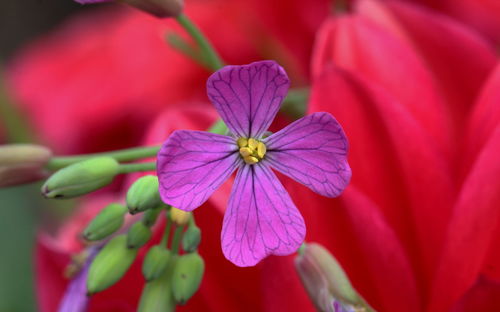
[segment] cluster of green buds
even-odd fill
[[[126,204],[112,203],[106,206],[93,218],[82,232],[81,237],[94,250],[99,250],[89,265],[86,284],[88,296],[103,291],[119,281],[127,272],[136,260],[141,248],[146,249],[142,268],[145,284],[138,311],[174,311],[177,305],[185,304],[198,290],[204,273],[204,261],[197,251],[201,240],[201,231],[195,222],[193,214],[165,205],[160,198],[158,177],[151,175],[146,175],[136,180],[127,191]],[[98,155],[54,158],[49,150],[41,146],[29,145],[8,145],[0,147],[0,181],[6,186],[27,183],[46,178],[51,171],[55,171],[44,183],[41,189],[42,195],[49,199],[67,199],[85,195],[111,184],[117,175],[130,172],[155,170],[155,163],[131,163],[129,161],[145,157],[144,148],[128,150],[110,155]],[[68,277],[76,276],[87,258],[85,250],[76,256],[66,271]],[[160,228],[160,215],[166,218],[163,237],[160,242],[153,242],[153,228]],[[154,148],[146,148],[147,156],[153,156],[158,150]]]
[[[117,282],[124,276],[136,259],[140,249],[149,247],[142,264],[142,271],[146,283],[139,305],[138,311],[174,311],[176,306],[184,304],[195,294],[199,287],[204,273],[204,262],[197,251],[201,238],[201,232],[194,219],[193,214],[166,205],[161,201],[158,191],[158,180],[156,176],[148,175],[137,179],[128,190],[126,198],[126,206],[116,203],[106,206],[88,225],[81,235],[87,242],[97,242],[104,245],[90,265],[87,281],[87,291],[89,295],[106,290]],[[152,239],[152,228],[163,213],[167,219],[162,240],[155,244],[148,244]],[[125,220],[127,213],[134,222],[127,226]],[[173,237],[169,239],[172,233]]]
[[[197,251],[201,238],[201,231],[196,225],[192,214],[172,207],[167,211],[167,223],[163,237],[160,243],[153,246],[149,249],[145,257],[142,268],[143,275],[147,282],[144,288],[139,305],[138,311],[174,311],[177,304],[184,305],[196,292],[200,286],[205,266],[202,258]],[[170,232],[174,233],[169,246]]]

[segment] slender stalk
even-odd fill
[[[209,41],[195,24],[191,22],[189,18],[186,15],[182,14],[176,18],[177,21],[186,31],[193,39],[199,47],[205,59],[207,67],[214,71],[220,69],[223,65],[222,61],[218,54]]]
[[[174,235],[172,240],[172,244],[171,249],[173,253],[173,254],[177,254],[179,252],[180,242],[182,235],[181,235],[183,231],[184,227],[185,226],[177,226],[175,230]]]
[[[59,157],[55,157],[51,159],[47,165],[47,169],[52,170],[57,170],[72,164],[78,162],[92,158],[99,157],[111,157],[120,162],[125,162],[132,161],[145,158],[154,157],[159,151],[161,146],[152,146],[148,147],[141,147],[119,150],[108,152],[80,155]]]
[[[154,162],[148,162],[144,163],[123,164],[120,165],[119,172],[123,174],[125,173],[140,172],[148,171],[152,171],[156,170],[156,163]]]
[[[168,211],[166,214],[166,219],[167,219],[163,237],[162,238],[160,245],[166,247],[164,248],[168,248],[168,242],[171,230],[172,224],[172,222],[168,216]]]

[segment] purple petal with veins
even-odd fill
[[[207,82],[207,90],[208,96],[214,105],[232,133],[240,137],[249,137],[258,138],[267,130],[278,111],[281,103],[286,95],[290,82],[283,68],[273,61],[262,61],[240,66],[226,66],[210,76]]]
[[[348,142],[342,128],[334,118],[328,113],[320,112],[301,118],[264,140],[267,147],[267,153],[264,160],[275,169],[308,187],[316,193],[329,197],[336,197],[342,192],[349,182],[351,177],[351,170],[347,161]]]
[[[253,266],[268,255],[287,255],[296,251],[304,239],[306,231],[303,218],[292,201],[288,193],[269,167],[260,163],[253,165],[246,165],[239,170],[232,191],[227,210],[224,217],[221,239],[223,252],[227,259],[239,266]]]
[[[208,198],[232,173],[242,162],[234,138],[200,131],[178,130],[171,135],[159,151],[157,161],[157,169],[160,185],[159,190],[162,200],[166,203],[183,210],[190,211],[202,205]]]

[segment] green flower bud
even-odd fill
[[[322,246],[318,244],[313,243],[306,246],[305,254],[311,256],[320,268],[327,281],[331,293],[338,299],[347,303],[354,304],[359,303],[360,298],[352,286],[345,272],[337,260]]]
[[[84,238],[89,241],[94,241],[103,239],[107,237],[115,232],[120,229],[124,222],[124,216],[127,211],[126,207],[120,204],[114,203],[105,207],[89,224],[85,229],[83,233]]]
[[[122,278],[132,264],[136,257],[138,249],[131,249],[127,248],[126,243],[127,239],[126,235],[118,235],[109,241],[97,255],[90,266],[87,281],[87,290],[90,295],[104,290],[115,284],[116,282]]]
[[[169,266],[159,277],[147,283],[144,288],[141,297],[138,309],[138,312],[174,312],[176,304],[172,294],[172,287],[171,280],[173,272],[173,267]],[[177,257],[175,254],[171,259],[170,262],[175,262]]]
[[[190,254],[185,254],[179,257],[175,264],[172,280],[172,290],[174,298],[178,304],[185,304],[196,292],[199,288],[204,272],[204,261],[198,253],[188,253]]]
[[[0,146],[0,187],[4,187],[33,182],[44,178],[49,174],[44,168],[52,155],[50,150],[42,146],[27,144],[12,144]]]
[[[146,210],[148,211],[145,211],[142,217],[142,221],[145,225],[149,227],[153,226],[156,222],[158,216],[162,210],[162,207],[157,207],[157,208]]]
[[[146,244],[152,236],[152,232],[149,227],[148,227],[141,222],[136,222],[138,223],[133,224],[130,228],[127,235],[127,244],[128,248],[139,248]]]
[[[159,185],[158,178],[152,175],[148,175],[138,179],[128,190],[126,199],[128,208],[131,214],[133,214],[155,208],[164,205],[160,197],[158,189]]]
[[[119,172],[119,165],[117,161],[110,157],[97,157],[76,163],[62,169],[53,174],[45,183],[42,188],[42,194],[47,198],[70,198],[86,194],[101,188],[111,183],[114,177]]]
[[[184,251],[189,252],[187,253],[193,252],[197,249],[200,243],[201,239],[201,232],[200,228],[195,225],[190,225],[184,234],[182,240],[182,244]]]
[[[183,6],[183,0],[117,0],[119,1],[135,7],[141,10],[158,17],[162,18],[167,17],[178,16],[182,12]]]
[[[312,300],[318,309],[322,311],[327,309],[332,303],[333,298],[341,303],[356,308],[366,308],[367,305],[354,289],[351,284],[347,276],[338,262],[325,248],[318,244],[314,243],[310,243],[305,246],[303,253],[295,259],[295,265],[303,284]]]
[[[156,279],[165,271],[169,264],[171,257],[171,252],[167,249],[160,245],[156,245],[149,249],[145,257],[142,268],[142,271],[146,281],[150,281]]]

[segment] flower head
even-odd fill
[[[207,82],[208,95],[231,132],[230,136],[197,131],[181,130],[175,131],[164,144],[158,155],[158,175],[160,183],[160,193],[163,201],[182,210],[191,211],[203,204],[216,189],[237,169],[238,171],[224,218],[221,237],[224,256],[238,266],[253,266],[268,255],[287,255],[296,251],[305,238],[304,220],[281,183],[271,169],[272,168],[307,186],[315,192],[328,197],[338,196],[350,181],[351,173],[347,160],[348,143],[342,128],[330,114],[320,112],[302,118],[268,137],[263,136],[276,115],[289,87],[289,80],[283,68],[273,61],[261,61],[242,66],[226,66],[212,75]]]

